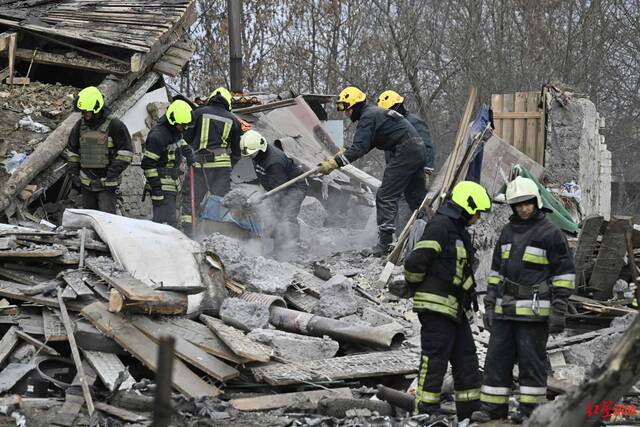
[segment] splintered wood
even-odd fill
[[[252,361],[266,362],[270,360],[271,349],[267,346],[253,341],[244,335],[242,331],[226,324],[222,320],[205,315],[200,315],[200,319],[237,355]]]
[[[50,309],[45,307],[42,311],[43,322],[44,326],[44,334],[46,342],[63,341],[67,341],[67,334],[63,323],[61,320],[59,311]]]
[[[82,309],[82,314],[104,334],[112,338],[145,365],[153,371],[157,370],[157,359],[158,345],[133,325],[122,315],[109,312],[105,304],[101,303],[94,303]],[[174,358],[173,375],[172,381],[175,388],[187,396],[194,398],[205,396],[216,396],[221,393],[219,389],[205,382],[188,368],[182,361]]]
[[[320,360],[312,360],[302,363],[274,364],[262,367],[252,368],[252,372],[257,381],[264,381],[275,386],[318,381],[326,381],[407,374],[416,372],[419,364],[419,354],[408,350],[368,353]]]
[[[118,390],[125,390],[131,388],[135,383],[135,381],[119,358],[113,354],[95,351],[81,350],[89,364],[91,365],[107,388],[112,392],[116,390],[117,383],[120,383]]]

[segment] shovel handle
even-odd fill
[[[194,167],[192,164],[189,168],[189,175],[190,193],[191,213],[192,227],[192,231],[195,231],[196,227],[196,214],[195,191],[195,172]]]
[[[321,167],[316,168],[308,171],[292,179],[269,191],[262,195],[258,200],[259,201],[264,199],[280,191],[285,189],[298,182],[306,178],[311,175],[318,173]]]

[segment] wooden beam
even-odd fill
[[[147,367],[155,372],[157,368],[157,344],[135,327],[122,315],[110,313],[104,303],[94,303],[82,309],[82,314],[100,331],[117,342]],[[220,394],[220,390],[214,386],[206,383],[179,360],[174,360],[173,383],[175,388],[188,397],[195,398],[206,396],[216,396]]]
[[[88,383],[84,371],[78,348],[75,340],[73,327],[64,301],[60,292],[59,291],[57,296],[60,309],[61,319],[66,330],[73,359],[79,377],[80,383],[89,415],[91,416],[95,410]]]
[[[95,351],[82,350],[82,354],[95,371],[109,391],[113,393],[116,389],[130,389],[135,383],[135,381],[129,372],[127,368],[115,354]]]
[[[326,397],[337,398],[353,398],[350,388],[344,387],[342,388],[286,393],[271,394],[269,395],[244,398],[232,399],[229,403],[236,409],[243,411],[259,411],[270,410],[288,407],[293,405],[308,404],[316,406],[320,400]]]
[[[252,361],[268,362],[270,360],[271,348],[263,344],[253,341],[244,335],[242,331],[226,324],[219,319],[204,315],[200,315],[200,319],[237,355]]]
[[[16,330],[16,335],[28,343],[34,345],[37,351],[41,351],[48,354],[55,356],[60,356],[60,354],[54,349],[38,340],[34,338],[30,335],[20,330]]]
[[[128,410],[120,408],[101,402],[95,402],[95,408],[100,411],[112,416],[128,422],[139,424],[148,421],[148,417],[143,415],[138,414]]]
[[[46,342],[67,341],[68,339],[65,327],[60,317],[60,312],[47,307],[43,307],[42,312],[45,340]]]
[[[10,327],[0,341],[0,366],[2,364],[15,348],[19,342],[17,334],[18,329],[14,326]]]
[[[543,113],[539,112],[521,111],[516,112],[494,112],[493,115],[494,119],[539,119],[543,118]]]
[[[30,62],[33,60],[33,63],[85,70],[108,74],[124,75],[131,71],[122,65],[108,60],[92,58],[86,58],[81,56],[69,57],[65,55],[38,50],[34,57],[33,50],[29,49],[17,48],[15,54],[15,58],[21,61]]]

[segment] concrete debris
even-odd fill
[[[337,353],[339,349],[339,343],[326,336],[322,338],[302,335],[278,330],[268,329],[256,329],[248,334],[248,337],[256,341],[269,345],[274,351],[276,356],[287,361],[298,362],[304,362],[310,360],[328,359],[334,357]]]
[[[228,298],[224,300],[220,309],[220,318],[228,324],[240,329],[247,331],[251,331],[257,329],[267,328],[269,323],[269,308],[263,305],[254,304],[239,298]]]
[[[310,197],[306,197],[303,202],[298,217],[302,222],[311,227],[319,228],[323,227],[327,218],[328,214],[322,204],[318,199]]]
[[[335,319],[353,314],[358,310],[358,307],[352,285],[352,280],[341,275],[337,275],[327,282],[325,287],[322,291],[320,298],[313,310],[314,314]]]

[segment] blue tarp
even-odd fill
[[[223,205],[223,198],[215,195],[210,195],[201,215],[202,218],[214,221],[232,223],[249,232],[257,236],[262,236],[262,231],[256,220],[250,216],[242,216],[234,215],[228,208]]]

